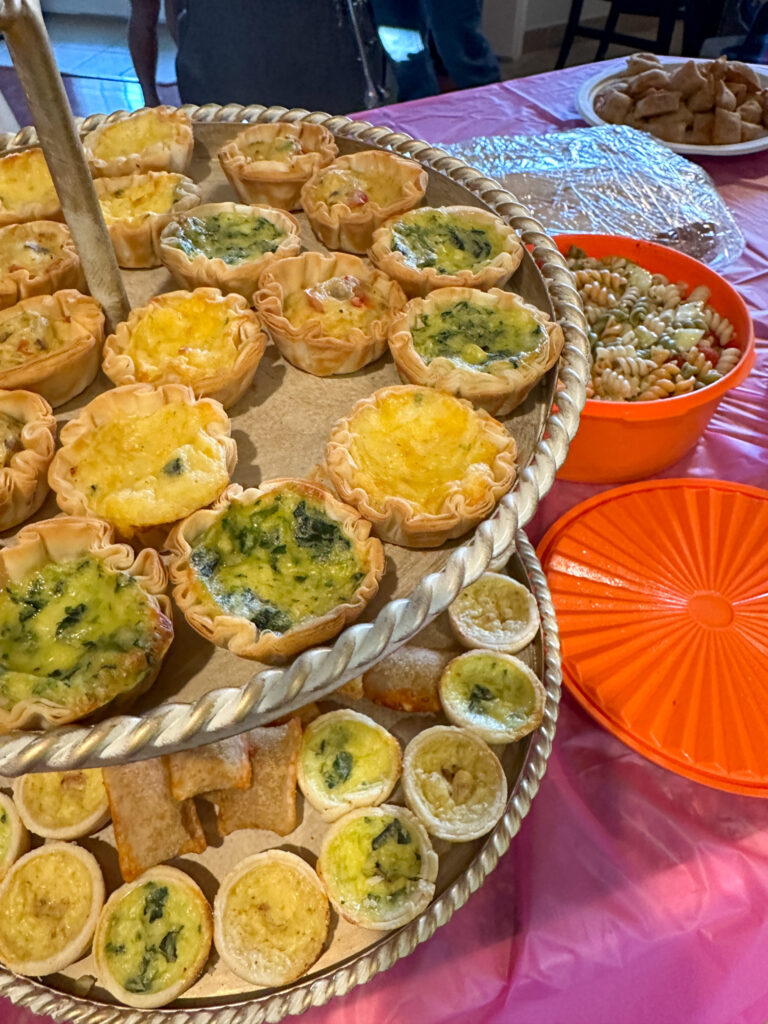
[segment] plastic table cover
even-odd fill
[[[517,838],[488,881],[435,937],[381,976],[301,1018],[308,1024],[532,1024],[760,1024],[768,1019],[768,917],[768,802],[707,789],[647,762],[594,723],[566,693],[547,775]],[[714,180],[745,236],[747,246],[738,260],[720,271],[740,290],[750,307],[758,340],[757,365],[745,383],[726,397],[696,449],[663,475],[723,478],[768,488],[768,152],[737,158],[697,158]],[[362,117],[434,142],[458,142],[477,135],[535,134],[583,126],[574,102],[580,86],[595,70],[588,65],[367,112]],[[534,543],[564,510],[604,488],[560,482],[544,501],[528,530]],[[30,1012],[2,1003],[1,1024],[33,1024]]]

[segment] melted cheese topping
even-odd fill
[[[58,197],[43,154],[41,149],[35,148],[16,154],[12,154],[0,159],[0,205],[8,211],[17,210],[31,204],[42,204],[48,207],[58,205]]]
[[[39,773],[25,776],[22,785],[23,802],[37,824],[51,831],[62,828],[74,826],[89,819],[100,809],[106,808],[107,798],[101,769],[85,769],[78,771]]]
[[[175,237],[177,245],[191,261],[200,253],[209,259],[221,259],[228,265],[235,265],[260,258],[267,253],[275,252],[287,233],[266,217],[258,214],[247,216],[243,213],[230,211],[209,215],[205,217],[186,217],[180,222],[179,231]]]
[[[60,953],[83,932],[90,914],[93,897],[93,884],[90,872],[82,860],[60,848],[47,852],[29,860],[14,871],[0,907],[0,949],[17,960],[37,962],[45,960]]]
[[[155,172],[152,176],[148,174],[136,175],[130,184],[114,190],[105,189],[98,197],[107,224],[129,220],[143,220],[152,215],[168,212],[179,198],[178,186],[184,176],[169,172]],[[110,179],[99,179],[108,182]]]
[[[158,143],[171,143],[178,131],[178,125],[158,115],[156,111],[146,110],[125,119],[103,127],[94,138],[90,148],[94,156],[105,161],[141,153]]]
[[[386,303],[365,283],[353,276],[347,275],[328,279],[304,290],[291,293],[286,297],[283,307],[283,313],[293,326],[298,328],[309,322],[319,322],[325,334],[344,339],[352,328],[364,330],[383,316],[387,309]]]
[[[449,732],[435,733],[420,746],[412,764],[411,782],[431,815],[444,825],[462,825],[468,828],[492,824],[487,818],[499,808],[499,796],[504,790],[498,762],[491,750],[480,740],[455,728]]]
[[[101,559],[87,556],[74,561],[47,564],[7,584],[0,594],[0,708],[9,709],[24,700],[41,700],[83,712],[105,703],[119,693],[131,689],[157,664],[153,644],[159,613],[130,575],[106,569]]]
[[[397,745],[389,734],[374,722],[368,723],[352,719],[325,721],[320,719],[305,732],[301,755],[306,780],[324,799],[344,803],[346,798],[371,792],[372,803],[385,784],[393,780],[398,771],[399,753]]]
[[[25,269],[34,277],[49,269],[52,264],[63,257],[61,242],[62,236],[57,230],[40,228],[40,222],[32,222],[28,224],[13,225],[0,231],[0,274]]]
[[[486,729],[501,727],[505,730],[515,730],[524,726],[537,711],[538,705],[536,692],[528,676],[508,660],[498,658],[490,653],[479,652],[471,657],[459,659],[449,665],[441,680],[440,686],[441,698],[452,706],[470,725]]]
[[[402,198],[402,183],[394,174],[386,175],[379,172],[344,169],[331,167],[319,173],[315,181],[315,195],[317,200],[329,206],[342,203],[352,209],[371,203],[384,207],[396,202]]]
[[[270,139],[257,140],[238,144],[238,148],[250,161],[274,161],[291,164],[297,156],[303,155],[306,151],[298,137],[278,135]]]
[[[445,509],[446,500],[451,494],[462,493],[472,503],[481,503],[493,478],[492,468],[499,446],[487,436],[484,425],[471,408],[444,394],[426,389],[415,391],[403,389],[391,392],[376,404],[363,407],[350,423],[350,452],[356,468],[352,485],[362,487],[374,502],[389,496],[403,497],[425,513],[438,514]]]
[[[0,468],[4,468],[9,465],[13,455],[22,450],[23,446],[21,435],[24,425],[22,421],[5,413],[0,412]]]
[[[171,402],[145,415],[121,416],[116,411],[114,418],[82,436],[71,446],[75,462],[72,483],[84,494],[90,511],[120,526],[137,527],[157,525],[178,519],[213,501],[226,486],[229,476],[223,447],[205,430],[216,417],[214,409],[207,403]]]
[[[165,880],[161,883],[149,881],[132,889],[113,907],[104,935],[104,949],[106,962],[113,977],[126,991],[136,994],[156,993],[167,989],[183,979],[195,965],[208,938],[204,908],[194,892]]]
[[[208,606],[212,615],[229,614],[250,620],[260,629],[282,634],[304,621],[321,616],[352,599],[367,571],[341,526],[326,514],[322,505],[287,487],[279,493],[273,492],[248,505],[236,502],[230,505],[219,519],[193,542],[190,562],[197,575],[200,599]]]
[[[50,320],[39,313],[32,311],[21,311],[11,316],[5,317],[0,322],[0,372],[33,362],[63,348],[71,338],[71,332],[67,330],[67,325],[64,320],[56,319]]]
[[[439,209],[421,208],[409,212],[397,220],[391,227],[391,250],[400,253],[405,263],[418,268],[433,267],[439,274],[452,274],[464,269],[476,271],[489,263],[504,250],[504,236],[480,218],[467,214],[445,213]]]

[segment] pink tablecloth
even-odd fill
[[[647,1024],[759,1024],[768,1020],[768,914],[768,802],[731,796],[691,783],[646,762],[596,725],[566,695],[547,776],[517,839],[490,879],[445,928],[386,974],[302,1018],[309,1024],[443,1024]],[[717,477],[768,487],[768,154],[704,161],[745,234],[747,249],[726,274],[750,305],[759,341],[758,364],[746,383],[724,401],[697,449],[666,474]],[[458,141],[479,134],[535,133],[583,125],[574,105],[577,88],[594,70],[587,66],[374,111],[368,118],[434,142]],[[529,529],[534,542],[562,512],[600,488],[557,483]],[[0,1003],[0,1023],[32,1024],[29,1013]]]

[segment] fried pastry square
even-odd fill
[[[247,789],[252,779],[249,742],[246,735],[239,735],[194,749],[169,755],[167,759],[169,768],[171,792],[176,801],[182,801],[197,795],[220,789]]]

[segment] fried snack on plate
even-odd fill
[[[406,645],[386,656],[363,674],[364,695],[374,703],[397,710],[409,712],[437,713],[441,708],[438,692],[439,681],[445,667],[455,655],[455,651],[439,650],[413,645]]]
[[[246,733],[202,746],[197,748],[168,755],[167,760],[170,776],[171,791],[175,800],[181,801],[217,789],[247,789],[252,779],[249,742]]]
[[[0,793],[0,881],[4,878],[10,868],[29,848],[29,834],[10,796]]]
[[[105,825],[110,815],[108,801],[101,768],[28,774],[14,780],[13,793],[18,811],[28,829],[37,835],[51,839],[70,840],[92,834]]]

